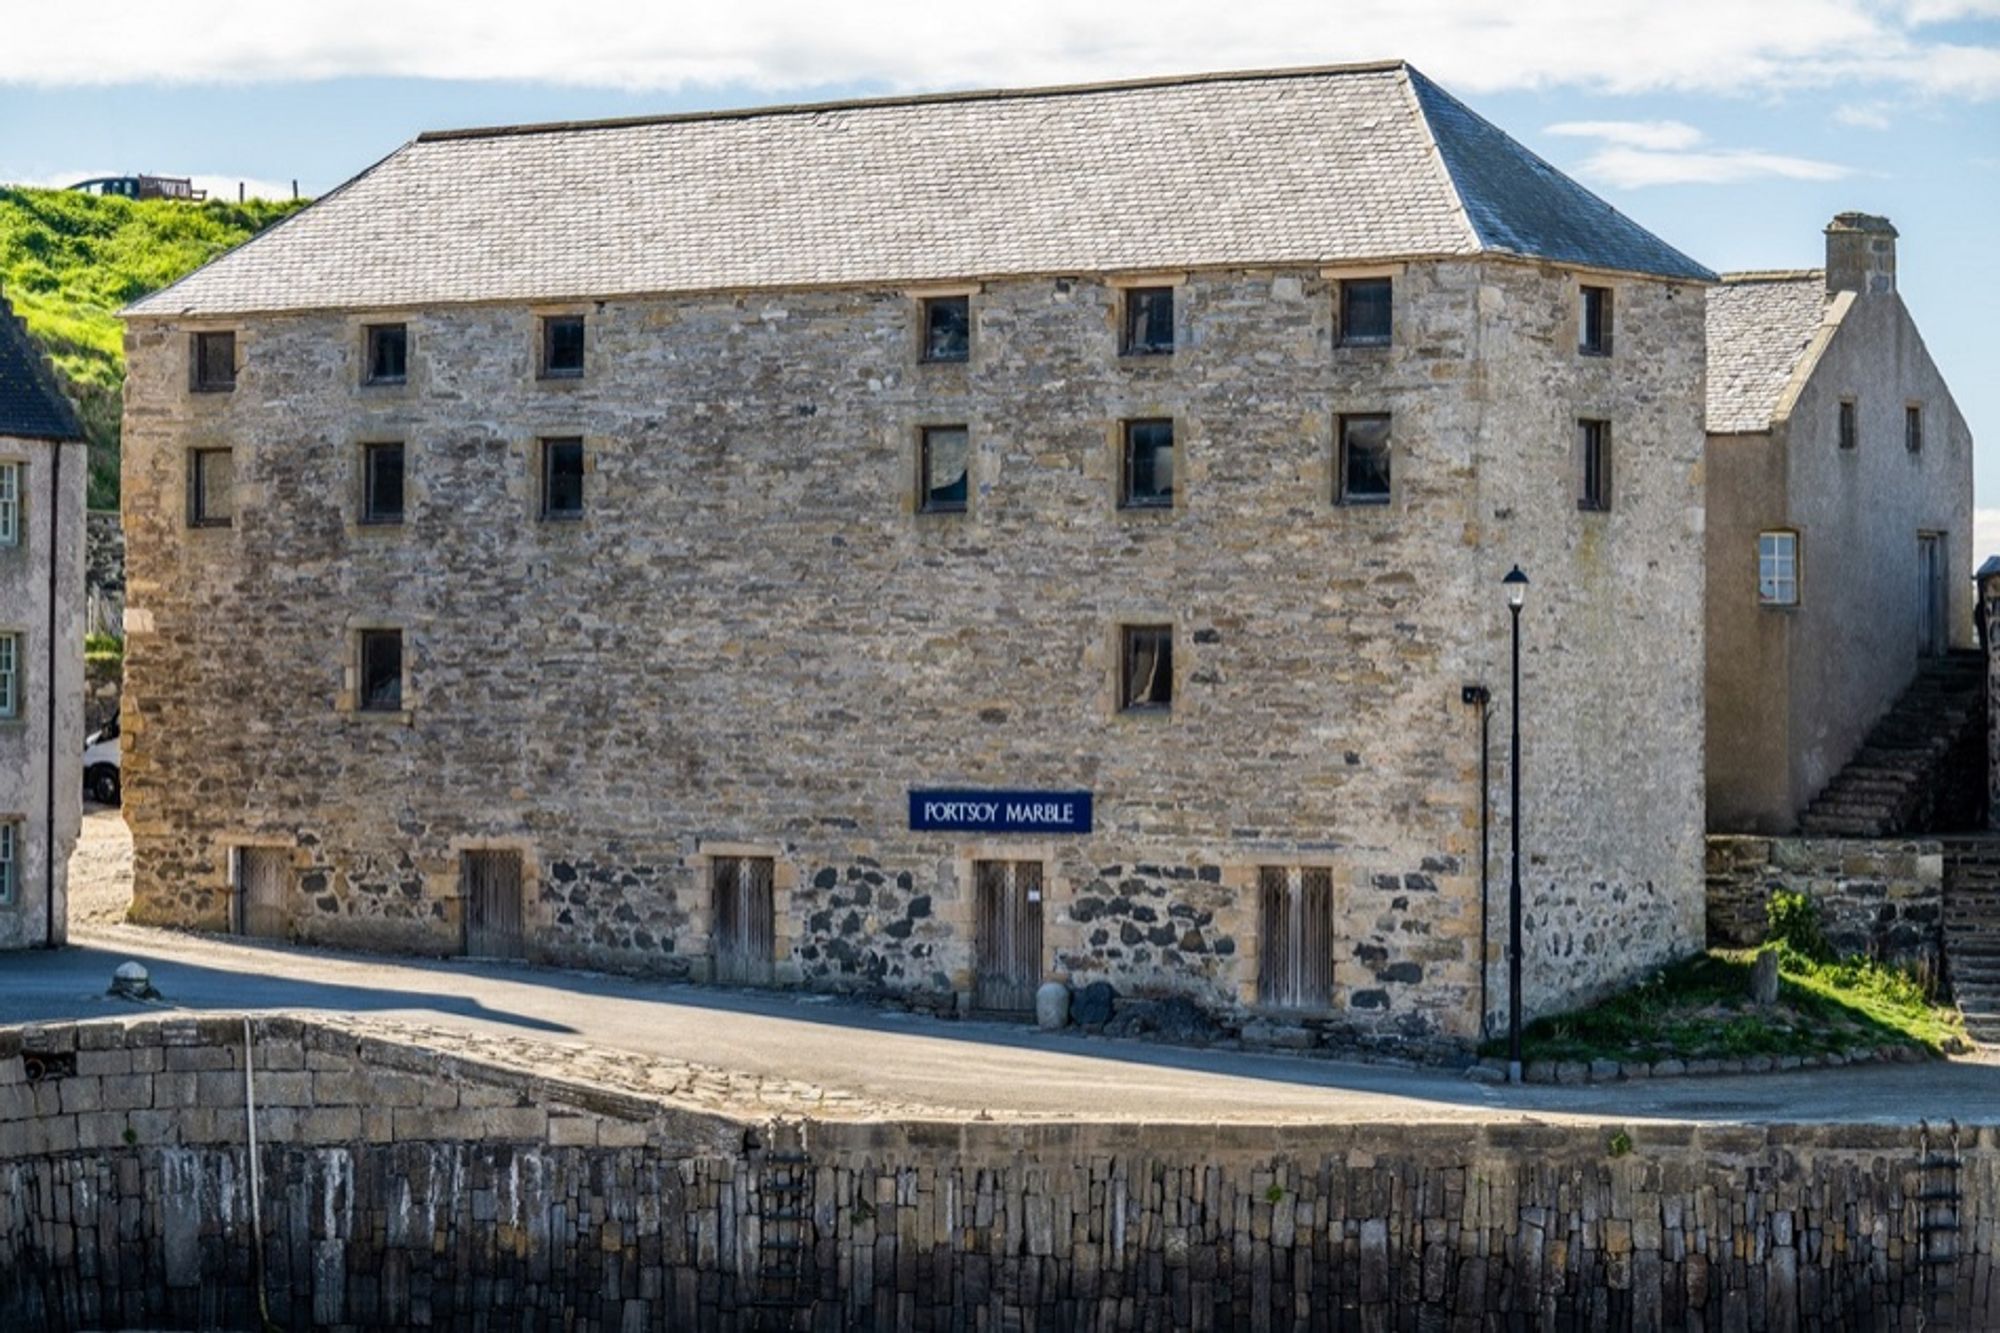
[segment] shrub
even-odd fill
[[[1807,961],[1823,962],[1831,958],[1832,951],[1821,929],[1817,906],[1807,894],[1785,890],[1775,890],[1767,901],[1768,942]]]

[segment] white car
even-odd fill
[[[121,752],[118,721],[114,719],[105,728],[86,737],[83,759],[83,785],[85,798],[105,805],[119,805],[121,793]]]

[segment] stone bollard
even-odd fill
[[[1776,1003],[1779,992],[1779,975],[1778,954],[1776,950],[1767,948],[1759,951],[1754,962],[1751,980],[1750,992],[1753,1003],[1767,1007]]]
[[[151,985],[148,970],[136,961],[127,961],[116,967],[108,993],[115,996],[140,1001],[159,998],[159,992]]]
[[[1052,981],[1043,984],[1038,990],[1036,996],[1036,1013],[1038,1025],[1042,1030],[1059,1030],[1067,1026],[1069,1015],[1069,988],[1062,983]]]

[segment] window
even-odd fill
[[[1923,408],[1918,405],[1907,405],[1906,410],[1906,448],[1911,453],[1921,453],[1923,446]],[[0,505],[4,505],[4,495],[0,495]]]
[[[233,455],[229,448],[193,450],[190,455],[188,476],[189,498],[189,524],[193,527],[229,527],[233,519]]]
[[[920,510],[929,513],[963,513],[968,507],[968,432],[964,426],[925,427],[921,434],[920,487]]]
[[[405,511],[405,449],[402,443],[367,444],[363,448],[364,475],[361,522],[365,524],[398,524],[403,523]]]
[[[1174,349],[1174,289],[1170,287],[1128,288],[1124,294],[1123,328],[1121,351],[1128,355],[1154,355],[1171,353]]]
[[[579,520],[584,514],[584,451],[581,439],[548,439],[542,442],[541,493],[541,517],[546,520]]]
[[[0,821],[0,906],[14,906],[18,896],[21,838],[19,821]]]
[[[233,331],[198,332],[191,335],[191,388],[196,392],[227,392],[233,390],[235,383],[235,336]]]
[[[1758,541],[1759,600],[1761,604],[1775,606],[1794,606],[1798,604],[1798,534],[1786,531],[1761,532]]]
[[[1610,422],[1601,420],[1581,420],[1578,424],[1578,508],[1587,511],[1608,511],[1611,507],[1611,490],[1612,466]]]
[[[1260,1004],[1288,1008],[1324,1009],[1330,1005],[1332,990],[1332,871],[1326,867],[1259,867],[1261,921],[1258,996]]]
[[[22,716],[22,692],[20,676],[21,662],[21,636],[17,633],[0,633],[0,719],[14,719]]]
[[[1858,416],[1856,400],[1850,397],[1840,400],[1838,412],[1838,447],[1843,450],[1855,450],[1858,446]]]
[[[922,303],[923,329],[922,360],[926,362],[966,362],[969,358],[969,296],[950,296],[923,299]]]
[[[20,518],[21,513],[20,496],[21,464],[11,461],[0,461],[0,547],[16,546],[21,541]]]
[[[585,372],[585,322],[583,316],[552,316],[542,319],[541,362],[541,377],[546,378],[580,378]]]
[[[1385,346],[1391,341],[1392,321],[1392,280],[1388,278],[1351,279],[1340,283],[1340,309],[1339,342],[1347,346]]]
[[[711,870],[712,906],[712,940],[715,980],[727,984],[770,984],[775,956],[775,858],[758,856],[719,856],[713,860]]]
[[[401,630],[363,630],[359,637],[360,686],[358,708],[363,711],[380,712],[396,712],[402,709],[403,638]]]
[[[1127,421],[1123,426],[1120,505],[1127,508],[1171,508],[1174,499],[1173,424],[1168,418]]]
[[[1612,354],[1613,321],[1613,293],[1611,288],[1584,285],[1581,289],[1581,299],[1579,349],[1584,355],[1607,356]]]
[[[1339,418],[1339,453],[1336,502],[1343,504],[1387,504],[1391,497],[1391,459],[1390,416],[1386,414],[1346,415]]]
[[[1171,708],[1173,691],[1172,629],[1169,625],[1125,626],[1121,633],[1120,710],[1130,712],[1165,711]]]
[[[401,384],[406,381],[408,340],[406,326],[402,324],[370,325],[366,329],[366,366],[364,382],[368,384]]]

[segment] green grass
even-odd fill
[[[1955,1048],[1965,1037],[1956,1010],[1933,1002],[1920,981],[1907,972],[1860,959],[1819,961],[1782,949],[1778,1003],[1764,1010],[1748,998],[1755,951],[1715,951],[1675,963],[1644,983],[1579,1012],[1535,1021],[1523,1033],[1524,1058],[1554,1060],[1646,1060],[1808,1055],[1887,1045],[1907,1046],[1935,1053]],[[1482,1054],[1504,1055],[1505,1040],[1488,1042]]]
[[[85,637],[85,658],[90,661],[122,661],[124,647],[122,638],[114,635],[98,633],[88,633]]]
[[[123,373],[123,329],[115,313],[127,304],[174,281],[303,206],[299,203],[270,201],[181,203],[160,200],[138,201],[55,190],[0,188],[0,286],[36,341],[51,358],[77,405],[91,446],[90,505],[109,508],[116,504]]]

